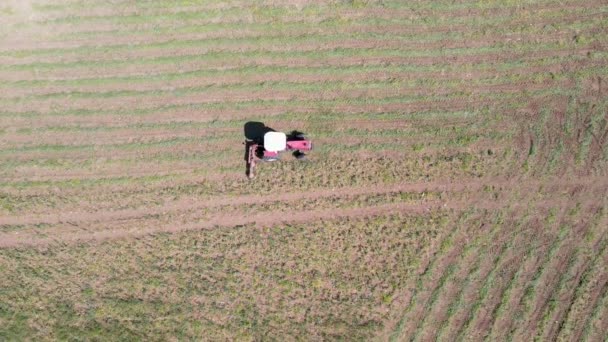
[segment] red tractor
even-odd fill
[[[246,149],[247,172],[247,176],[251,179],[255,177],[255,169],[257,161],[276,161],[280,159],[280,152],[287,151],[293,151],[293,156],[299,160],[303,160],[307,155],[303,152],[312,150],[312,142],[306,138],[303,133],[296,131],[286,134],[282,132],[268,131],[260,138],[252,140],[248,139],[245,141]]]

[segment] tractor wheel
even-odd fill
[[[263,161],[268,162],[272,162],[277,161],[280,159],[277,157],[263,157]]]
[[[293,156],[298,160],[305,160],[306,158],[306,154],[298,150],[296,150],[295,152],[294,150]]]

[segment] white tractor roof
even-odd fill
[[[287,142],[286,134],[281,132],[267,132],[264,136],[264,149],[271,152],[276,152],[285,150],[286,146],[286,140]]]

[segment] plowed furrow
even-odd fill
[[[592,254],[579,257],[577,261],[573,262],[568,273],[569,277],[562,280],[559,290],[554,294],[553,299],[558,299],[558,304],[552,310],[551,314],[546,317],[544,326],[539,332],[538,336],[545,340],[556,340],[559,333],[565,323],[567,316],[570,311],[575,299],[574,297],[577,290],[582,284],[583,280],[590,270],[592,263],[605,247],[605,234],[600,234],[598,239],[591,246],[587,245],[578,246],[580,255],[587,252],[579,250],[589,248]],[[603,223],[606,224],[605,220]]]

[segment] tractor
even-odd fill
[[[312,142],[301,132],[297,131],[293,131],[289,134],[273,131],[267,131],[259,138],[253,140],[249,139],[245,140],[246,150],[247,174],[249,179],[254,178],[256,165],[257,161],[271,162],[280,160],[280,153],[286,151],[293,151],[292,154],[297,160],[304,160],[306,156],[306,151],[312,150]]]

